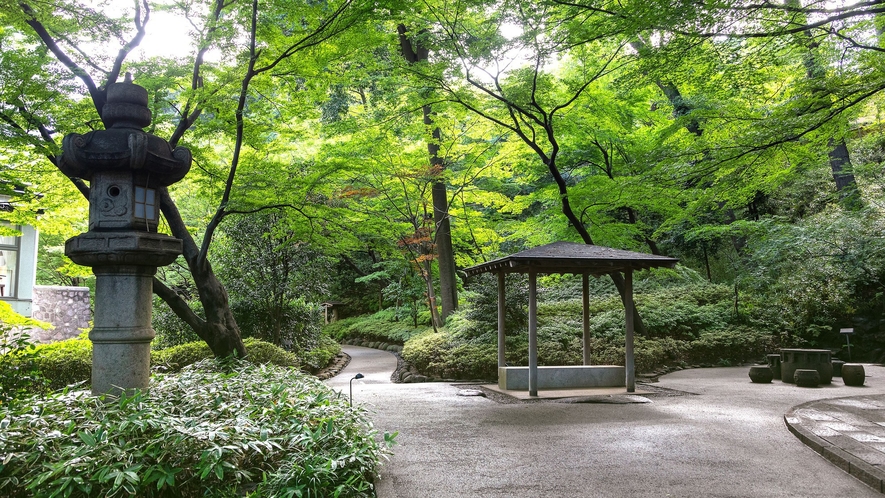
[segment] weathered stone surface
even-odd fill
[[[814,369],[796,369],[794,372],[794,379],[793,379],[797,386],[802,387],[816,387],[820,384],[821,380],[819,372]]]
[[[863,386],[865,379],[865,371],[862,364],[845,363],[842,367],[841,371],[843,380],[846,386]]]
[[[772,370],[768,365],[759,365],[750,367],[749,372],[749,377],[753,383],[770,383],[774,377]]]
[[[90,184],[89,231],[65,241],[65,254],[76,263],[93,268],[96,278],[94,326],[89,336],[93,344],[92,377],[92,394],[111,394],[148,387],[150,368],[150,343],[155,334],[151,327],[152,279],[157,267],[172,263],[182,251],[182,241],[157,232],[160,205],[157,189],[179,181],[189,170],[192,158],[189,151],[182,147],[173,148],[164,139],[141,130],[151,121],[146,89],[131,83],[128,73],[125,82],[109,84],[102,118],[107,128],[82,135],[69,133],[63,140],[62,153],[57,160],[58,168],[68,176],[88,180]]]

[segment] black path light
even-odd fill
[[[354,377],[350,379],[349,383],[350,389],[350,396],[349,401],[351,408],[352,406],[352,397],[353,399],[352,392],[352,384],[353,380],[357,379],[361,379],[364,378],[364,375],[360,373],[357,373]]]

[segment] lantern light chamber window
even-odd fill
[[[135,217],[151,220],[155,220],[157,218],[156,201],[156,190],[144,187],[136,186],[135,189],[135,200],[134,198]]]

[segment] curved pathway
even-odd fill
[[[458,396],[460,386],[446,383],[394,384],[389,381],[397,361],[392,353],[351,346],[342,347],[353,358],[347,368],[326,383],[347,395],[350,381],[357,372],[366,378],[353,381],[353,401],[368,408],[378,431],[399,431],[393,456],[382,468],[376,491],[379,498],[460,497],[684,497],[799,497],[822,496],[865,497],[882,495],[817,454],[786,429],[783,415],[802,403],[854,395],[885,396],[885,368],[867,366],[867,388],[848,388],[837,380],[830,386],[807,390],[783,383],[750,384],[746,367],[685,370],[667,375],[654,385],[665,389],[643,404],[601,404],[534,402],[501,404],[486,398]]]

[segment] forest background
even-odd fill
[[[218,356],[246,350],[241,337],[255,336],[296,350],[311,350],[321,342],[319,302],[336,302],[350,318],[327,328],[329,335],[408,344],[403,354],[431,374],[468,377],[494,375],[495,282],[464,279],[458,269],[544,243],[565,240],[678,257],[678,270],[640,273],[636,300],[641,317],[636,365],[642,370],[666,363],[743,361],[780,345],[841,347],[840,328],[854,327],[855,354],[877,361],[885,345],[885,255],[882,237],[885,148],[882,108],[885,85],[885,2],[601,1],[412,2],[408,1],[12,2],[4,0],[0,12],[0,193],[13,196],[14,211],[0,214],[9,223],[34,225],[42,232],[38,283],[90,285],[91,275],[63,257],[63,240],[86,230],[88,184],[62,176],[54,164],[64,134],[100,129],[104,88],[127,72],[149,92],[154,121],[149,131],[193,151],[195,165],[185,180],[161,192],[162,230],[184,240],[185,254],[176,265],[162,269],[154,283],[156,348],[200,339]],[[542,281],[541,364],[580,362],[580,284],[565,276]],[[592,326],[595,362],[622,362],[623,324],[617,277],[593,283]],[[191,44],[157,57],[139,51],[153,18],[185,20],[162,28],[185,31]],[[524,284],[514,277],[509,285],[509,362],[524,362]]]

